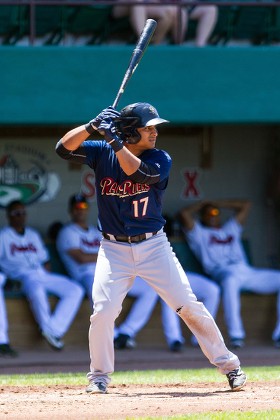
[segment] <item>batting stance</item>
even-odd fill
[[[198,302],[189,284],[187,276],[171,248],[163,228],[165,221],[162,215],[162,198],[167,187],[172,158],[164,151],[155,148],[158,133],[157,125],[168,122],[160,117],[154,107],[147,103],[134,103],[123,108],[120,113],[110,106],[87,124],[75,128],[66,133],[56,146],[57,153],[64,159],[86,164],[95,171],[99,226],[103,236],[98,255],[93,288],[94,311],[90,318],[89,341],[91,363],[88,375],[89,384],[86,391],[90,393],[106,393],[110,378],[114,370],[114,322],[121,310],[123,301],[136,276],[142,277],[161,297],[171,307],[177,312],[196,337],[202,350],[211,363],[227,376],[231,389],[235,391],[245,386],[246,376],[241,369],[238,357],[227,349],[221,334],[212,317],[201,302]],[[90,141],[86,139],[97,130],[103,135],[105,140]]]

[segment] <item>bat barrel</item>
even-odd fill
[[[133,73],[136,69],[139,63],[143,56],[146,49],[149,44],[157,25],[156,21],[152,19],[147,19],[138,41],[134,50],[133,51],[128,67],[121,84],[120,88],[112,106],[116,108],[129,80]]]

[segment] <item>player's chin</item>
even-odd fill
[[[151,144],[151,147],[155,147],[156,141],[156,139],[153,139],[149,140],[149,142],[150,146]]]

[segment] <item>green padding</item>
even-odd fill
[[[46,249],[47,247],[49,253],[50,259],[51,270],[52,272],[64,275],[68,275],[64,265],[62,261],[56,248],[55,244],[49,243],[47,244],[46,245]]]
[[[120,102],[119,107],[135,101],[148,101],[154,104],[162,115],[175,124],[232,123],[280,123],[279,95],[280,91],[280,80],[279,76],[280,60],[279,49],[274,47],[218,47],[196,48],[181,46],[150,46],[131,79]],[[2,47],[0,57],[1,86],[0,117],[0,124],[69,124],[83,123],[94,117],[100,110],[113,102],[128,64],[134,46],[105,46],[68,47]]]
[[[203,269],[200,263],[191,250],[187,242],[183,240],[182,241],[172,242],[171,243],[172,248],[181,264],[183,268],[187,271],[198,272],[196,273],[205,274]],[[247,259],[249,264],[252,264],[252,260],[250,246],[248,239],[243,238],[242,242]]]
[[[199,262],[196,258],[193,253],[190,249],[188,244],[184,241],[180,242],[172,242],[171,245],[177,257],[185,271],[192,272],[201,273],[199,274],[204,274],[204,272]]]

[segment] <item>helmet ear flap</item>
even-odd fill
[[[141,137],[141,136],[135,127],[134,132],[134,134],[131,133],[130,135],[126,135],[124,141],[129,144],[136,144],[140,141]]]
[[[140,119],[137,117],[121,117],[115,120],[115,122],[118,136],[125,142],[131,144],[135,144],[139,142],[141,138],[141,136],[137,130],[137,127]]]

